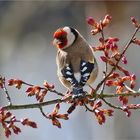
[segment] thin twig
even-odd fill
[[[93,110],[88,107],[85,103],[83,103],[86,109],[87,110],[91,112],[95,112]]]
[[[19,120],[15,120],[14,123],[16,122],[17,123],[22,122]],[[10,119],[9,121],[5,120],[4,122],[9,123],[11,123]]]
[[[101,33],[100,31],[103,41],[102,46],[104,46],[105,41],[104,32],[102,24],[102,21],[100,21],[100,23]],[[108,66],[106,61],[105,66],[104,77],[106,77],[108,69]],[[103,94],[105,87],[105,83],[104,81],[100,94]]]
[[[100,21],[100,24],[101,32],[100,32],[103,40],[103,44],[101,45],[104,45],[105,41],[104,33],[102,23],[102,21]]]
[[[102,99],[108,106],[113,108],[116,109],[123,110],[122,107],[121,107],[114,105],[107,101],[103,98]]]
[[[125,88],[129,90],[131,92],[136,93],[138,92],[132,89],[128,86],[125,84],[124,83]]]
[[[47,115],[45,114],[42,107],[40,106],[39,108],[41,113],[44,117],[48,119]]]
[[[9,106],[13,105],[12,104],[12,102],[10,96],[6,87],[5,80],[5,76],[3,79],[1,76],[0,78],[2,78],[2,82],[3,86],[2,88],[5,93],[6,97],[8,101]]]

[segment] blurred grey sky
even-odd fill
[[[106,2],[78,1],[26,1],[22,1],[0,1],[0,74],[8,78],[18,78],[31,83],[41,85],[44,80],[55,84],[58,91],[65,92],[65,88],[59,83],[56,73],[56,63],[55,65],[56,48],[52,46],[53,33],[58,27],[67,26],[65,25],[71,26],[79,30],[92,46],[98,45],[98,36],[94,37],[90,36],[90,29],[86,22],[86,17],[91,16],[98,20],[102,19],[107,13],[113,16],[111,25],[105,31],[106,35],[120,38],[121,42],[119,43],[120,47],[123,47],[129,39],[131,34],[134,29],[129,18],[134,15],[140,22],[140,17],[139,13],[140,9],[140,2],[127,1],[123,2],[119,1],[113,2],[110,1]],[[58,129],[50,124],[52,123],[47,120],[40,114],[39,110],[29,110],[13,111],[17,116],[18,118],[27,117],[31,118],[33,120],[37,121],[39,129],[34,129],[26,127],[22,127],[22,133],[18,135],[12,135],[9,140],[55,140],[53,139],[62,140],[134,140],[140,140],[140,135],[139,131],[140,127],[139,119],[140,114],[139,111],[132,112],[132,118],[127,118],[123,112],[116,111],[114,118],[109,118],[103,126],[100,126],[93,115],[85,111],[82,107],[78,107],[76,111],[70,116],[70,120],[62,122],[62,129]],[[139,72],[140,68],[139,61],[140,57],[139,52],[139,47],[132,46],[127,52],[126,56],[127,56],[129,64],[128,69],[137,75],[137,80],[140,80]],[[34,98],[27,98],[24,93],[25,89],[19,91],[9,87],[9,93],[11,94],[13,102],[17,104],[36,102]],[[100,55],[97,52],[96,56],[100,67],[100,73],[94,85],[95,86],[101,78],[103,66],[99,59]],[[0,94],[1,104],[6,104],[6,99]],[[66,112],[67,106],[63,104],[62,108],[62,112]],[[0,136],[0,140],[6,140],[1,131]],[[54,107],[47,107],[43,109],[48,112]],[[138,81],[136,88],[140,86]],[[139,102],[139,98],[135,101]],[[53,98],[53,95],[48,98]],[[133,98],[131,101],[134,102]]]

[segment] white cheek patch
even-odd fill
[[[63,29],[67,34],[67,41],[68,41],[66,46],[65,47],[65,48],[71,46],[69,45],[73,45],[71,44],[73,43],[75,39],[75,35],[72,33],[70,28],[66,26],[66,27],[63,28]]]

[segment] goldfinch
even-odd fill
[[[94,82],[97,76],[98,72],[98,66],[92,50],[90,46],[83,37],[76,29],[69,27],[65,26],[67,27],[60,28],[55,32],[53,37],[54,37],[53,43],[58,49],[56,58],[57,68],[57,74],[61,83],[68,89],[73,93],[73,98],[78,98],[84,95],[83,87],[87,84],[87,85],[90,84]]]

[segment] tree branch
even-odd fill
[[[91,109],[84,103],[84,105],[86,109],[86,111],[89,110],[87,111],[93,112],[95,112]]]
[[[53,104],[65,102],[69,100],[70,99],[72,98],[70,97],[69,97],[65,99],[57,99],[44,102],[31,104],[19,105],[8,105],[3,107],[7,110],[13,110],[28,109],[39,108],[40,110],[40,107],[51,105]],[[140,96],[140,92],[135,93],[131,92],[129,93],[125,94],[127,93],[115,94],[111,93],[107,94],[96,94],[94,97],[94,98],[99,99],[101,99],[105,102],[104,98],[113,98],[121,96],[130,96],[128,97]]]
[[[11,98],[6,87],[5,80],[5,76],[3,79],[1,75],[0,74],[0,78],[2,81],[2,88],[5,93],[6,97],[8,101],[9,106],[13,105],[12,104]]]
[[[111,93],[99,95],[98,93],[99,98],[112,98],[122,96],[130,96],[131,97],[140,96],[140,92],[134,92],[136,93],[130,92],[129,93],[125,94],[127,93],[121,93],[117,94]]]
[[[122,107],[117,106],[110,103],[111,102],[106,101],[106,99],[102,98],[102,99],[108,106],[113,108],[116,109],[123,110]]]
[[[45,114],[42,107],[40,106],[39,108],[41,113],[44,117],[48,119],[47,115]]]
[[[56,99],[54,100],[52,100],[40,103],[29,104],[21,105],[8,105],[3,107],[7,110],[14,110],[27,109],[40,108],[41,105],[41,107],[54,104],[59,103],[61,103],[65,101],[66,100]]]

